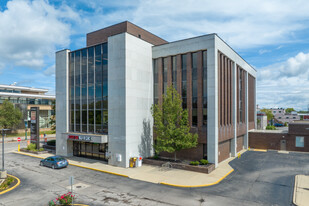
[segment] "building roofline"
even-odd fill
[[[53,95],[40,95],[32,94],[16,93],[4,92],[0,92],[0,96],[9,97],[23,97],[27,98],[42,99],[55,99],[57,98]]]
[[[48,89],[37,88],[31,87],[22,86],[8,85],[1,85],[0,83],[0,88],[10,89],[14,89],[24,91],[42,92],[46,93],[47,91],[48,93]]]
[[[145,29],[127,20],[125,21],[111,25],[112,26],[109,26],[93,31],[86,34],[86,36],[89,34],[97,32],[101,30],[102,30],[115,26],[125,23],[134,25],[135,26],[142,30],[143,30],[151,34],[164,41],[166,41],[167,44],[169,42],[164,39],[160,37]]]
[[[177,42],[186,41],[192,39],[200,38],[203,37],[212,36],[216,36],[222,41],[234,52],[245,62],[255,71],[257,72],[257,70],[253,67],[241,56],[228,44],[216,33],[209,33],[211,34],[206,34],[194,37],[192,37],[184,39],[174,41],[166,43],[167,44],[158,45],[153,46],[153,47],[157,47],[162,46],[168,44],[177,43]]]

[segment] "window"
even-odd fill
[[[281,119],[281,117],[278,118]]]
[[[286,117],[286,119],[289,119],[289,117]]]
[[[296,140],[295,145],[297,147],[304,147],[304,137],[298,136],[296,136]]]
[[[281,113],[281,111],[278,112]]]
[[[193,53],[192,52],[191,56],[192,74],[192,126],[197,126],[197,53],[195,53],[197,52]]]
[[[293,117],[293,119],[296,119],[296,117]]]
[[[167,70],[168,62],[168,58],[163,58],[162,64],[163,72],[163,94],[166,94],[167,86]]]
[[[273,113],[276,113],[276,111],[273,111]]]
[[[203,51],[202,53],[202,57],[203,73],[202,77],[203,87],[203,125],[207,125],[207,55],[206,51]]]

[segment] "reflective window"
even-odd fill
[[[108,54],[107,43],[98,45],[77,51],[70,52],[69,74],[70,116],[70,132],[77,132],[100,133],[107,133],[108,122],[107,119],[107,112],[106,113],[105,122],[104,126],[102,120],[103,116],[102,113],[104,108],[107,111],[108,97],[108,73],[107,75]],[[45,102],[42,100],[35,100],[38,101]],[[103,125],[105,129],[103,132]]]
[[[202,81],[203,87],[202,85],[203,93],[203,125],[207,125],[207,53],[208,52],[204,51],[202,53],[202,71],[203,71]]]

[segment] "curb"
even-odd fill
[[[10,191],[14,189],[18,186],[20,185],[20,181],[19,178],[16,177],[12,175],[7,174],[7,176],[10,176],[17,179],[17,184],[10,188],[1,192],[0,191],[0,195],[1,195]]]
[[[234,171],[234,169],[232,169],[226,174],[218,180],[216,182],[203,185],[181,185],[171,184],[163,182],[159,182],[158,184],[159,184],[176,187],[189,188],[202,187],[206,187],[218,184],[219,183]],[[74,166],[78,167],[92,170],[101,172],[118,176],[120,176],[132,179],[127,175],[125,175],[117,173],[107,171],[93,168],[88,167],[75,164],[71,163],[68,164]],[[26,154],[14,151],[13,152],[17,154],[33,157],[36,158],[44,159],[44,158],[36,156],[30,154]],[[142,181],[144,180],[139,180]],[[148,181],[143,181],[146,182]]]
[[[298,175],[295,175],[294,187],[293,196],[293,204],[296,205],[297,205],[296,202],[297,188],[298,188],[297,184],[298,186]]]
[[[70,165],[83,168],[92,170],[101,172],[114,175],[120,176],[124,177],[129,178],[129,176],[117,173],[107,171],[93,168],[88,167],[75,164],[71,163],[68,164]],[[14,153],[18,154],[32,157],[37,158],[44,159],[43,157],[35,156],[30,154],[26,154],[14,151]]]
[[[160,184],[170,186],[176,187],[189,188],[204,187],[212,186],[217,184],[221,182],[224,179],[235,170],[233,169],[230,171],[218,180],[216,182],[208,184],[202,185],[181,185],[171,184],[163,182],[158,183]]]
[[[263,152],[267,152],[267,150],[265,149],[250,149],[250,151],[254,151]]]

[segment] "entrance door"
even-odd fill
[[[80,143],[76,141],[73,141],[73,155],[76,156],[80,156]]]
[[[280,150],[284,150],[285,152],[286,148],[286,140],[281,140],[280,145]]]

